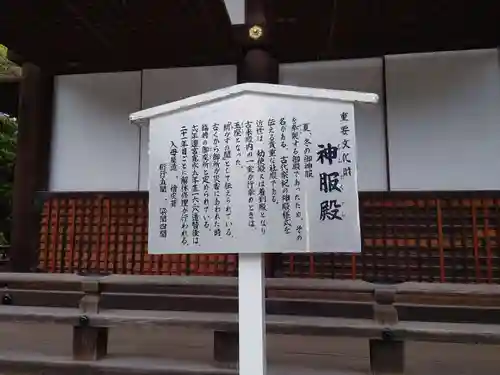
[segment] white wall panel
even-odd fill
[[[349,90],[376,93],[382,96],[383,89],[382,78],[382,59],[363,59],[361,60],[352,60],[282,64],[280,68],[280,80],[282,84],[330,89]],[[385,141],[383,115],[383,97],[377,105],[357,105],[355,114],[356,118],[356,133],[358,149],[358,176],[359,190],[386,190]]]
[[[395,190],[471,190],[500,189],[500,169],[497,162],[500,157],[500,75],[497,50],[474,51],[392,56],[387,57],[386,67],[391,186]],[[147,169],[148,129],[143,129],[141,138],[137,128],[129,124],[128,115],[139,109],[141,98],[141,81],[140,72],[61,76],[56,78],[55,93],[54,129],[52,146],[50,191],[93,191],[136,190],[140,173],[140,189],[147,190]],[[281,84],[382,93],[382,59],[330,61],[281,65]],[[231,85],[236,83],[236,68],[232,66],[148,70],[143,72],[142,97],[142,109]],[[383,118],[383,108],[380,104],[373,106],[365,105],[357,108],[356,114],[360,190],[386,190],[385,148]]]
[[[500,94],[500,76],[497,50],[481,50],[477,51],[454,52],[391,56],[387,57],[387,92],[391,187],[395,190],[477,190],[500,189]]]
[[[138,185],[139,137],[139,129],[129,123],[128,115],[140,108],[140,72],[134,72],[60,76],[55,80],[55,95],[54,122],[51,161],[50,191],[112,191],[137,190]]]
[[[189,97],[236,84],[236,66],[215,66],[213,67],[201,67],[147,70],[143,71],[143,89],[142,96],[143,108],[148,108]],[[148,172],[148,165],[149,131],[148,127],[141,128],[141,145],[140,190],[147,190]]]

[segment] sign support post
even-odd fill
[[[266,314],[265,301],[265,255],[260,253],[240,253],[239,258],[238,291],[239,296],[238,300],[239,310],[239,375],[266,375],[266,329],[265,318]]]

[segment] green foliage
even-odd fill
[[[7,57],[7,53],[8,49],[3,45],[0,44],[0,78],[2,75],[13,76],[19,76],[20,74],[20,68],[16,65],[10,61],[9,61]]]
[[[17,137],[17,122],[15,118],[9,116],[4,114],[0,114],[0,168],[3,167],[11,168],[14,166]]]
[[[4,114],[0,113],[0,246],[7,245],[10,241],[10,231],[12,214],[12,195],[14,167],[16,158],[17,138],[17,123],[16,119]],[[7,59],[8,48],[0,44],[0,83],[2,77],[20,76],[20,68]],[[0,248],[0,258],[2,258],[1,250]]]
[[[0,44],[0,74],[5,73],[8,71],[11,64],[9,60],[7,58],[7,48],[4,46]]]
[[[4,217],[0,217],[0,245],[6,245],[9,241],[9,236],[11,221],[12,193],[14,168],[16,158],[17,138],[17,123],[16,119],[4,114],[0,114],[0,212],[5,213],[10,213]]]

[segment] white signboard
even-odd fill
[[[153,254],[190,253],[240,253],[238,281],[239,297],[239,371],[241,375],[266,375],[265,288],[263,252],[357,252],[361,251],[356,173],[356,152],[353,101],[376,102],[377,95],[260,84],[242,84],[137,113],[130,116],[133,121],[150,120],[149,188],[149,232],[148,251]]]
[[[356,173],[356,146],[353,102],[329,97],[304,95],[301,91],[328,91],[269,85],[277,90],[269,92],[242,91],[222,98],[201,96],[192,105],[182,106],[162,112],[160,108],[150,121],[149,190],[149,254],[185,253],[324,252],[360,252],[361,248]]]

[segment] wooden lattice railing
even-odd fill
[[[359,255],[344,254],[282,255],[275,257],[272,273],[277,276],[362,279],[381,282],[421,281],[473,283],[478,282],[500,283],[500,192],[394,192],[360,193],[360,212],[363,241],[363,253]],[[237,271],[237,255],[186,255],[152,256],[147,254],[147,228],[148,196],[147,192],[111,192],[107,193],[42,193],[39,268],[47,272],[93,272],[126,274],[235,275]]]

